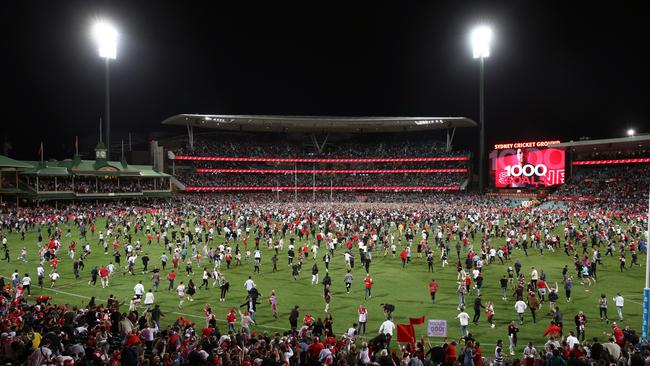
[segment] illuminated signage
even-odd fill
[[[512,149],[525,148],[544,148],[550,145],[562,143],[558,140],[552,140],[548,141],[538,141],[522,142],[510,143],[494,144],[494,150]]]

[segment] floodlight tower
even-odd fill
[[[492,31],[490,27],[484,26],[478,26],[471,32],[471,40],[473,52],[473,58],[480,59],[480,113],[479,117],[480,129],[480,141],[479,164],[479,189],[480,193],[484,193],[485,181],[485,132],[484,109],[484,59],[490,56],[490,44],[492,40]]]
[[[110,60],[116,59],[117,53],[117,49],[118,33],[115,27],[106,21],[97,21],[94,25],[92,30],[93,36],[97,44],[99,56],[105,59],[105,109],[106,133],[106,137],[107,159],[110,160],[110,150],[111,146],[110,133],[110,66]]]

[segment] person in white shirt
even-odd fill
[[[367,310],[364,305],[360,305],[358,311],[358,330],[357,334],[365,337],[366,331],[367,318],[368,316]]]
[[[25,277],[22,278],[22,284],[24,291],[28,294],[26,295],[31,295],[31,290],[30,292],[31,284],[31,279],[27,273],[25,273]]]
[[[379,334],[385,334],[387,347],[389,347],[391,339],[395,329],[395,324],[389,319],[388,319],[382,323],[379,329]]]
[[[250,293],[252,289],[256,287],[256,285],[252,279],[252,278],[250,275],[246,281],[245,280],[244,286],[249,293]]]
[[[576,336],[575,338],[575,333],[572,331],[568,332],[570,333],[568,337],[567,335],[566,341],[569,346],[569,350],[573,350],[574,345],[576,344],[580,344],[580,342]]]
[[[623,312],[624,300],[623,296],[618,292],[616,297],[613,298],[615,305],[616,306],[620,322],[621,321],[623,321]]]
[[[358,325],[355,323],[347,330],[346,335],[348,339],[349,339],[351,343],[355,343],[354,342],[356,338],[357,330],[356,326]]]
[[[534,289],[537,289],[537,282],[539,278],[538,272],[535,268],[534,266],[532,267],[531,268],[531,276],[530,274],[531,279],[531,283]]]
[[[129,311],[135,312],[136,310],[137,312],[137,305],[139,304],[140,300],[137,296],[135,296],[131,298],[129,305]]]
[[[152,307],[155,301],[155,298],[153,293],[151,289],[145,294],[144,304],[146,307],[147,311],[149,311]]]
[[[523,354],[525,361],[526,364],[534,364],[534,361],[534,360],[537,356],[537,351],[534,347],[532,342],[529,342],[527,346],[524,349]],[[533,361],[533,362],[528,363],[530,362],[527,360]]]
[[[127,269],[130,274],[135,275],[134,270],[135,263],[137,258],[137,255],[132,255],[128,257],[127,262]]]
[[[43,286],[43,279],[45,271],[44,267],[43,266],[39,264],[39,265],[36,270],[37,270],[37,273],[38,285],[41,289]]]
[[[178,304],[179,309],[182,309],[183,307],[184,302],[185,298],[185,286],[183,283],[183,281],[182,280],[176,290],[179,298],[179,306]]]
[[[360,362],[362,365],[369,364],[371,360],[370,361],[368,346],[366,342],[362,342],[361,349],[358,358]]]
[[[51,280],[51,285],[52,289],[54,287],[57,280],[60,276],[58,272],[55,269],[54,272],[49,275],[49,276]]]
[[[139,280],[138,284],[135,285],[134,290],[135,295],[139,298],[141,298],[144,294],[145,290],[141,280],[140,282]]]
[[[457,319],[459,319],[460,323],[460,328],[461,336],[463,337],[467,336],[468,332],[467,328],[470,317],[464,310],[464,307],[461,307],[461,312],[457,315]]]
[[[527,304],[522,300],[518,300],[515,304],[514,306],[519,318],[520,322],[520,324],[523,324],[523,319],[524,313],[527,308]]]

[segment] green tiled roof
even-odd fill
[[[30,168],[34,165],[32,165],[26,162],[16,160],[3,155],[0,155],[0,167],[21,168]]]
[[[24,168],[23,173],[28,174],[42,176],[69,176],[73,175],[108,176],[119,176],[142,177],[154,178],[161,177],[170,177],[170,175],[154,170],[152,166],[148,165],[130,165],[125,162],[115,161],[108,161],[100,166],[97,165],[98,162],[94,160],[83,160],[76,156],[75,159],[68,159],[60,161],[32,162],[24,162]],[[105,170],[107,167],[112,169]]]

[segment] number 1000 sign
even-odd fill
[[[539,176],[546,176],[547,172],[547,168],[545,164],[539,164],[535,165],[527,164],[522,166],[518,165],[509,165],[504,168],[508,176],[512,176],[514,177],[521,176],[525,176],[529,177],[534,175]]]

